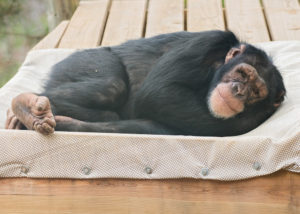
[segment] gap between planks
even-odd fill
[[[36,49],[55,48],[60,45],[62,38],[64,38],[65,32],[68,27],[67,21],[62,22],[61,24],[56,28],[60,28],[59,33],[56,29],[50,33],[40,42],[32,49]],[[267,34],[271,41],[274,40],[274,30],[272,35],[272,27],[269,22],[267,15],[266,9],[264,7],[264,1],[259,1],[260,9],[262,11],[264,23],[265,25]],[[142,32],[140,37],[144,37],[147,30],[148,25],[149,7],[149,2],[151,2],[151,0],[146,0],[146,7],[144,11],[144,19],[142,27]],[[189,1],[192,2],[192,0],[188,0],[187,5],[185,4],[182,12],[184,21],[183,22],[183,29],[185,30],[189,30],[188,26],[190,23],[189,16],[189,12],[190,12],[188,7]],[[224,29],[229,30],[228,27],[228,21],[227,19],[230,12],[226,6],[226,1],[224,7],[222,7],[222,10],[223,14],[221,14],[222,18],[224,22]],[[103,30],[102,35],[99,35],[100,39],[99,37],[100,44],[104,37],[104,35],[106,31],[107,24],[109,19],[109,15],[107,15],[104,22],[103,23]],[[109,14],[110,13],[111,5],[112,0],[109,0],[109,5],[107,9],[107,14]],[[58,38],[60,34],[60,39],[56,42],[57,38],[53,40],[53,34],[57,34]],[[60,46],[64,48],[64,45]],[[64,27],[63,27],[59,26],[64,25]],[[62,29],[64,30],[62,32],[61,29]],[[276,33],[275,31],[275,35],[277,35]],[[249,41],[247,42],[251,42],[253,41]],[[56,33],[52,33],[55,32],[56,31]],[[99,41],[98,44],[99,46]]]

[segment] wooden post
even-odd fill
[[[48,0],[48,20],[49,30],[51,30],[55,28],[62,20],[70,19],[75,10],[79,3],[79,0]]]

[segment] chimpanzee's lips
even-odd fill
[[[216,88],[221,99],[222,99],[224,103],[231,111],[235,113],[239,113],[241,111],[236,110],[235,108],[231,106],[227,100],[228,99],[225,99],[222,95],[222,94],[219,89],[218,87]]]
[[[219,85],[211,92],[209,100],[209,110],[211,111],[212,115],[218,118],[228,119],[236,115],[244,110],[244,102],[239,99],[235,97],[232,93],[232,88],[230,83],[219,83]]]

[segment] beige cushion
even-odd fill
[[[183,177],[224,180],[235,180],[264,175],[283,169],[300,173],[300,41],[290,41],[288,42],[270,42],[257,45],[269,52],[282,74],[287,88],[287,96],[285,102],[274,115],[256,129],[244,135],[233,137],[206,137],[143,135],[129,134],[87,133],[56,132],[50,136],[44,136],[32,131],[23,131],[3,130],[6,115],[6,110],[9,106],[12,98],[22,92],[38,92],[42,91],[42,85],[47,76],[52,65],[71,54],[75,50],[39,50],[30,52],[16,76],[0,90],[0,177],[14,177],[25,176],[29,177],[90,178],[112,177],[129,178],[176,178]]]

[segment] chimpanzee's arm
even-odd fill
[[[135,104],[135,109],[136,117],[141,118],[145,118],[157,121],[170,127],[180,130],[182,134],[193,135],[209,135],[206,131],[210,129],[213,131],[216,119],[212,117],[206,105],[205,98],[200,98],[190,89],[178,84],[165,85],[162,87],[155,85],[143,94],[140,94]]]
[[[181,130],[181,133],[199,135],[209,135],[214,132],[218,133],[218,128],[223,129],[222,125],[216,127],[216,122],[220,124],[223,122],[213,117],[208,109],[206,100],[211,81],[216,72],[216,63],[224,63],[227,52],[234,46],[240,44],[235,36],[230,32],[224,32],[216,31],[209,34],[204,34],[175,48],[163,55],[148,75],[136,96],[135,105],[135,112],[137,117],[152,119],[168,126]]]
[[[197,37],[192,38],[189,40],[178,41],[176,45],[162,56],[158,60],[155,65],[153,65],[151,70],[144,82],[144,89],[149,85],[157,85],[157,81],[163,84],[173,82],[185,85],[194,88],[198,88],[201,84],[209,82],[213,78],[216,68],[224,63],[226,55],[233,46],[236,46],[240,43],[232,32],[214,31],[200,33]]]

